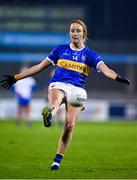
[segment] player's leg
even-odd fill
[[[19,103],[18,105],[17,110],[16,123],[18,127],[21,123],[22,119],[22,110],[23,112],[22,107]]]
[[[24,115],[24,119],[28,127],[30,127],[32,122],[31,121],[30,116],[31,108],[29,104],[25,106],[24,105],[24,110],[25,114]]]
[[[57,113],[56,119],[59,126],[63,126],[64,125],[65,115],[65,103],[61,105],[58,112]]]
[[[57,154],[55,156],[54,161],[51,167],[51,170],[58,170],[59,168],[60,163],[62,159],[63,158],[68,146],[71,141],[73,130],[75,126],[76,121],[81,111],[81,107],[77,108],[76,108],[69,104],[67,107],[67,110],[65,120],[64,130],[62,135],[60,139],[57,151]]]
[[[48,106],[44,107],[42,111],[43,118],[44,120],[44,124],[46,127],[50,127],[51,125],[51,121],[54,116],[56,116],[57,113],[59,109],[60,103],[61,105],[63,98],[64,100],[64,93],[63,91],[59,89],[53,89],[55,88],[51,89],[48,92]]]

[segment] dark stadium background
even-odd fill
[[[85,21],[88,28],[88,39],[87,44],[95,51],[99,53],[106,64],[120,74],[129,78],[131,81],[130,87],[116,82],[106,78],[93,70],[87,81],[87,90],[90,98],[119,100],[122,99],[129,101],[134,101],[137,97],[137,86],[136,84],[137,78],[137,13],[136,9],[137,5],[137,0],[86,0],[82,1],[62,0],[34,0],[26,0],[22,1],[18,0],[0,0],[0,73],[0,78],[2,78],[2,74],[12,74],[19,71],[20,67],[24,64],[33,65],[42,60],[41,58],[35,58],[35,62],[31,55],[26,58],[21,56],[20,60],[20,54],[30,53],[47,55],[55,46],[46,44],[45,46],[33,46],[33,43],[29,43],[24,46],[19,46],[13,43],[13,46],[5,43],[7,37],[7,33],[18,33],[24,35],[27,33],[31,34],[35,33],[47,35],[50,33],[54,33],[58,36],[67,35],[69,28],[69,23],[74,19],[79,18]],[[34,95],[41,98],[41,94],[44,94],[45,83],[49,78],[50,67],[49,69],[35,76],[35,77],[39,84],[39,91]],[[1,89],[0,97],[13,96],[11,92],[7,92]],[[14,60],[13,54],[19,54]],[[16,37],[17,42],[18,37]]]

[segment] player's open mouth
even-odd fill
[[[78,40],[78,38],[76,37],[72,37],[73,40]]]

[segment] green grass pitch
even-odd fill
[[[50,128],[46,128],[43,126],[43,122],[34,122],[31,128],[26,127],[25,124],[21,125],[20,127],[16,127],[14,121],[0,121],[0,178],[3,179],[73,179],[137,179],[137,121],[131,122],[114,121],[101,123],[78,122],[75,128],[73,137],[72,142],[67,151],[63,160],[59,171],[54,172],[50,170],[50,166],[53,161],[53,158],[55,154],[59,138],[63,127],[61,128],[56,125]]]

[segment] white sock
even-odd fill
[[[56,162],[53,162],[52,166],[56,165],[57,166],[59,167],[60,164]]]

